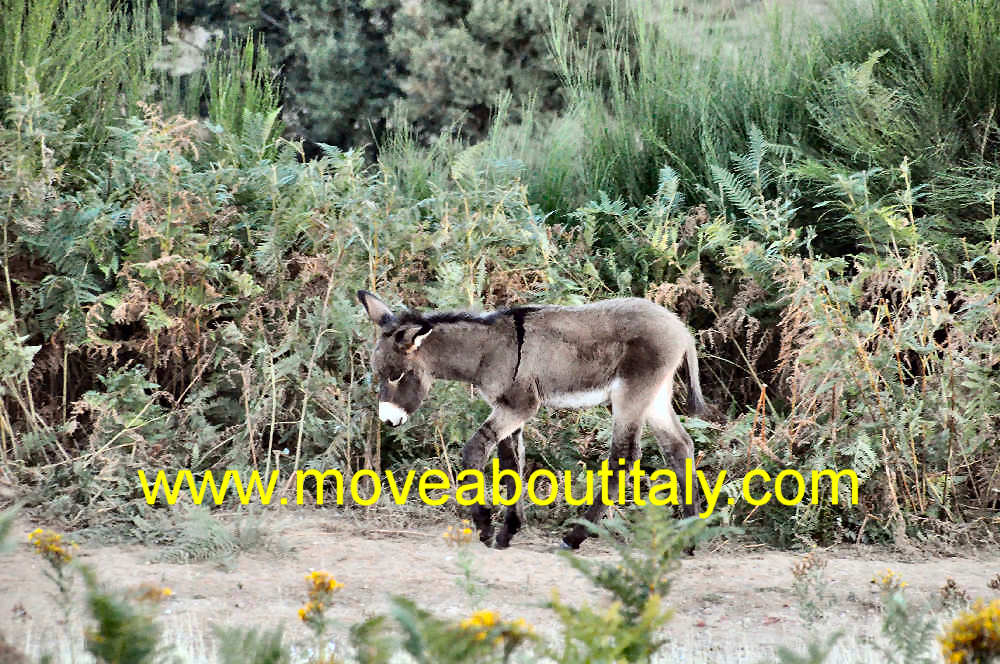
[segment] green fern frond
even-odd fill
[[[669,166],[665,165],[659,171],[658,183],[655,197],[657,202],[661,207],[662,213],[666,215],[672,214],[683,205],[684,197],[680,190],[680,178],[676,171]]]
[[[743,174],[738,175],[717,166],[711,166],[713,179],[724,195],[730,201],[743,213],[752,216],[757,214],[760,206],[751,187],[751,184]]]

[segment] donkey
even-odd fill
[[[362,290],[357,295],[368,316],[382,331],[372,355],[373,369],[379,380],[379,419],[395,427],[403,423],[422,404],[435,378],[471,383],[494,410],[466,444],[461,455],[464,468],[482,470],[487,457],[498,447],[499,467],[522,475],[524,467],[523,427],[541,406],[577,409],[610,403],[614,420],[609,469],[628,469],[640,456],[640,438],[644,424],[650,424],[662,453],[681,482],[685,482],[685,459],[694,459],[694,445],[672,408],[673,376],[685,358],[689,376],[689,407],[694,413],[704,410],[694,338],[674,313],[639,297],[615,299],[579,306],[519,306],[490,313],[450,312],[423,313],[407,310],[395,314],[375,294]],[[523,522],[523,504],[508,506],[494,546],[505,549]],[[471,516],[484,545],[493,542],[492,512],[486,505],[472,505]],[[562,547],[576,549],[589,535],[588,528],[578,523],[564,537]],[[605,515],[604,495],[587,508],[585,518],[594,524]],[[614,472],[606,487],[610,501],[617,495],[618,472]],[[504,479],[508,497],[514,489],[514,479],[508,475]],[[682,508],[685,516],[694,515],[696,500]],[[697,480],[686,490],[697,496]]]

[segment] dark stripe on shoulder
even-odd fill
[[[514,321],[516,341],[516,363],[514,373],[514,380],[516,380],[518,373],[521,359],[525,333],[524,321],[527,316],[532,313],[538,311],[539,307],[535,306],[524,306],[504,310],[504,314],[512,316]]]

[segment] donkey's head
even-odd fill
[[[386,304],[370,292],[361,290],[356,294],[371,320],[379,326],[381,334],[372,355],[373,370],[380,383],[379,396],[379,418],[395,427],[402,424],[415,412],[429,392],[433,379],[420,353],[421,344],[433,330],[433,326],[421,321],[409,320],[406,316],[398,317],[393,314]]]

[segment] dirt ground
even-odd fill
[[[169,586],[176,593],[165,605],[162,618],[167,634],[181,640],[209,638],[207,625],[284,625],[291,641],[307,635],[295,615],[305,598],[304,574],[317,569],[327,570],[344,585],[332,614],[346,625],[386,609],[389,594],[403,594],[442,616],[459,617],[471,613],[470,599],[455,585],[460,576],[455,550],[442,539],[440,523],[398,529],[333,512],[306,511],[277,517],[266,526],[271,538],[284,543],[286,550],[278,553],[244,553],[230,560],[182,564],[163,562],[161,550],[136,546],[81,547],[80,559],[94,567],[102,580],[124,589],[149,581]],[[807,630],[798,616],[791,567],[802,554],[727,544],[703,546],[693,558],[684,559],[668,600],[676,612],[668,631],[678,648],[697,641],[699,652],[770,651],[775,644],[796,643]],[[1000,552],[967,552],[961,557],[905,556],[885,549],[850,547],[824,551],[835,607],[827,623],[856,637],[873,633],[878,627],[878,596],[870,578],[890,567],[907,580],[911,596],[933,596],[949,577],[974,598],[1000,595],[987,582],[1000,572]],[[556,588],[563,599],[575,602],[607,602],[554,551],[555,537],[528,529],[507,551],[473,547],[478,573],[488,589],[482,604],[509,618],[524,617],[542,633],[553,634],[557,627],[552,614],[541,606]],[[58,611],[50,594],[54,586],[43,574],[46,564],[24,544],[0,560],[0,632],[12,643],[37,655],[60,632]],[[580,555],[596,557],[611,554],[589,541]],[[19,524],[26,533],[34,524]]]

